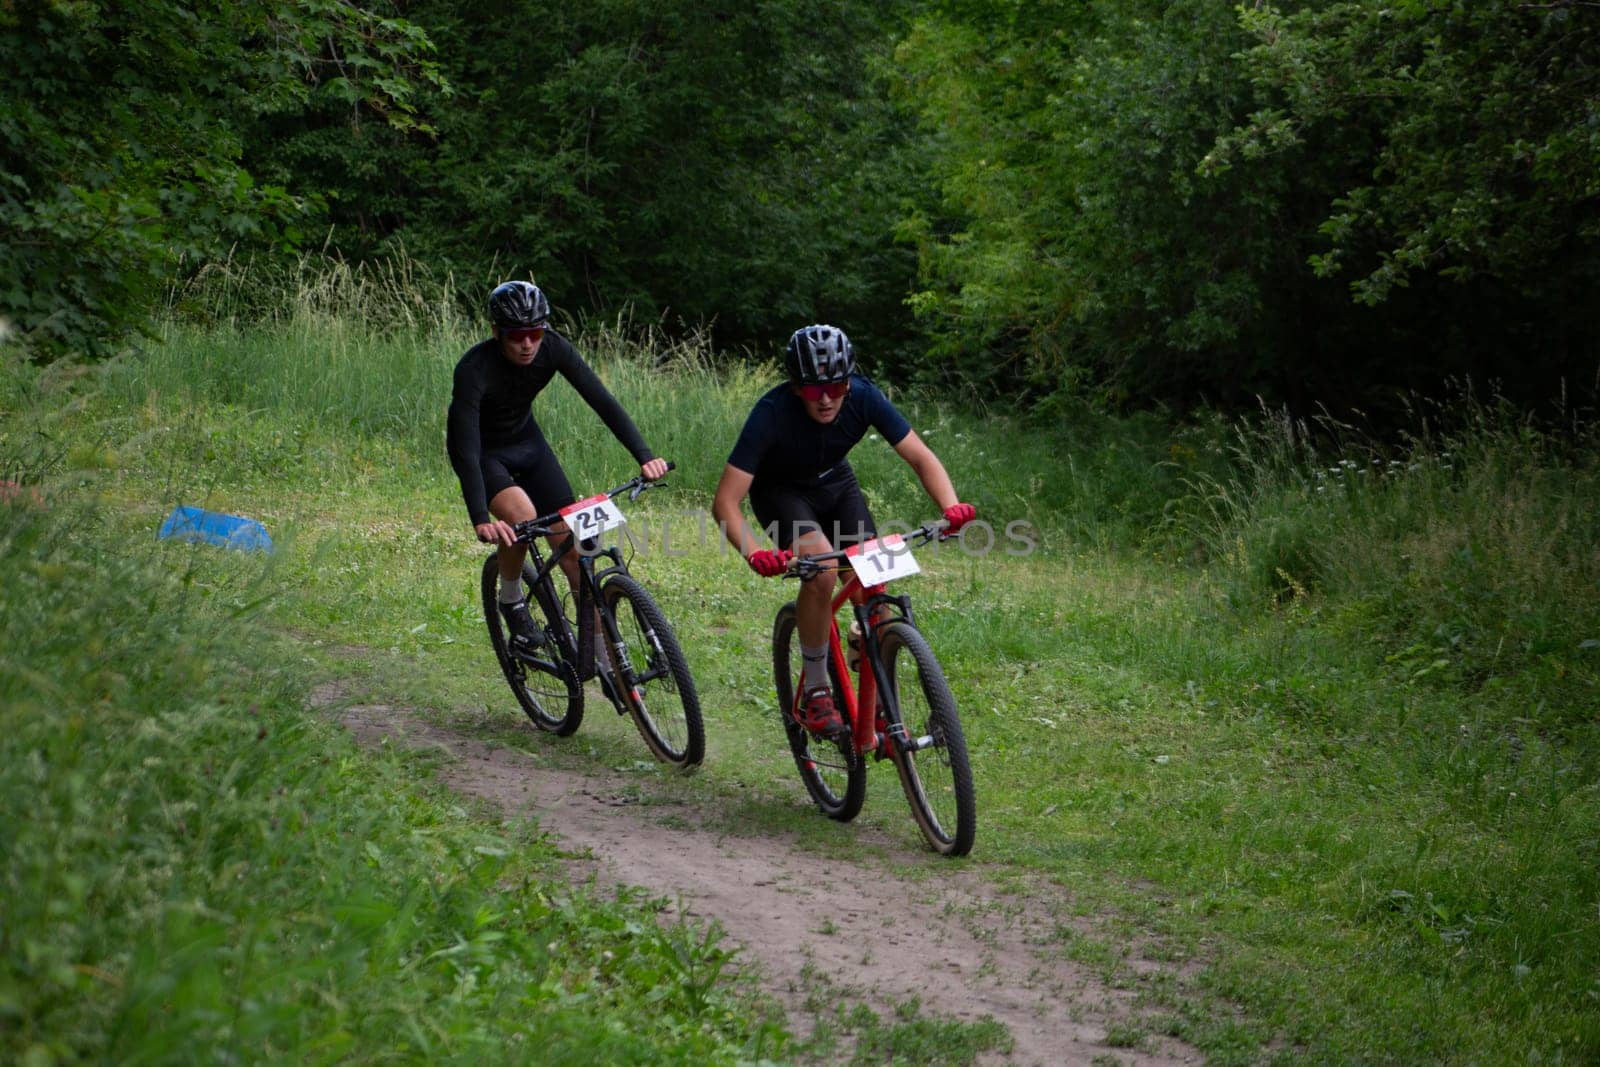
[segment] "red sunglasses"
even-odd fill
[[[541,340],[545,332],[545,327],[541,325],[528,328],[501,328],[499,332],[502,339],[518,343],[530,340],[537,342]]]
[[[838,399],[844,396],[849,390],[849,382],[837,382],[824,384],[805,384],[797,387],[798,393],[803,400],[814,403],[819,401],[825,397],[832,399]]]

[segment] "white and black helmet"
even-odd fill
[[[537,327],[545,324],[550,314],[549,304],[541,290],[531,282],[513,280],[503,283],[492,291],[488,300],[489,315],[493,327],[514,329]]]
[[[855,364],[852,345],[843,331],[830,325],[817,324],[804,327],[794,332],[789,340],[785,356],[785,365],[790,381],[795,384],[825,384],[846,381],[854,371]]]

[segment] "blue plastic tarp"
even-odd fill
[[[158,539],[173,538],[190,542],[203,542],[241,550],[272,551],[272,541],[264,526],[258,521],[244,517],[210,511],[201,508],[179,505],[166,519],[158,532]]]

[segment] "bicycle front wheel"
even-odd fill
[[[617,573],[606,580],[601,592],[608,610],[615,619],[625,647],[620,658],[613,652],[617,691],[622,694],[629,711],[646,744],[659,760],[678,767],[696,766],[703,759],[705,746],[703,722],[695,684],[675,635],[655,599],[634,578]]]
[[[536,649],[514,651],[498,606],[499,569],[497,555],[491,552],[483,567],[481,585],[483,612],[493,648],[507,682],[526,715],[538,728],[562,736],[569,736],[578,729],[583,717],[583,690],[572,664],[560,650],[560,631],[551,612],[559,612],[559,605],[544,604],[544,597],[537,596],[533,584],[535,573],[530,564],[524,562],[522,581],[524,594],[531,603],[539,603],[550,624],[546,630],[546,641]]]
[[[812,799],[822,813],[840,822],[852,820],[862,809],[866,791],[866,765],[850,737],[829,740],[813,737],[794,719],[795,687],[801,665],[796,605],[791,602],[780,609],[775,619],[773,641],[774,676],[780,719],[784,727],[789,747],[803,783]],[[843,711],[842,691],[830,657],[829,669],[836,705]]]
[[[943,672],[925,638],[904,620],[885,624],[879,642],[883,664],[907,738],[891,743],[902,786],[922,834],[934,850],[948,856],[963,856],[972,849],[976,828],[975,793],[963,730]]]

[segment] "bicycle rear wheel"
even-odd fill
[[[620,692],[637,727],[648,747],[658,759],[681,768],[700,764],[705,748],[703,722],[696,687],[677,639],[655,599],[634,578],[617,573],[606,580],[601,591],[608,610],[616,620],[626,650],[616,664]],[[634,679],[632,686],[622,684],[630,672]]]
[[[560,629],[555,622],[561,607],[546,602],[546,591],[533,586],[535,571],[525,560],[522,577],[524,592],[531,602],[539,604],[548,621],[545,643],[535,649],[515,652],[498,607],[499,573],[497,555],[491,552],[483,567],[481,583],[482,606],[492,645],[507,682],[523,710],[536,727],[560,736],[569,736],[578,729],[583,717],[583,690],[572,665],[561,650]]]
[[[906,796],[925,839],[934,850],[948,856],[963,856],[972,849],[976,828],[975,792],[963,730],[943,672],[925,638],[909,624],[898,620],[884,625],[879,638],[880,652],[899,717],[909,737],[905,743],[892,743],[892,753]]]
[[[807,791],[822,813],[840,822],[852,820],[863,807],[866,790],[866,764],[849,737],[827,740],[814,737],[796,722],[792,714],[795,703],[795,685],[801,665],[796,605],[791,602],[780,609],[775,619],[773,641],[773,661],[779,713],[791,753]],[[829,671],[837,706],[843,710],[842,692],[830,656]]]

